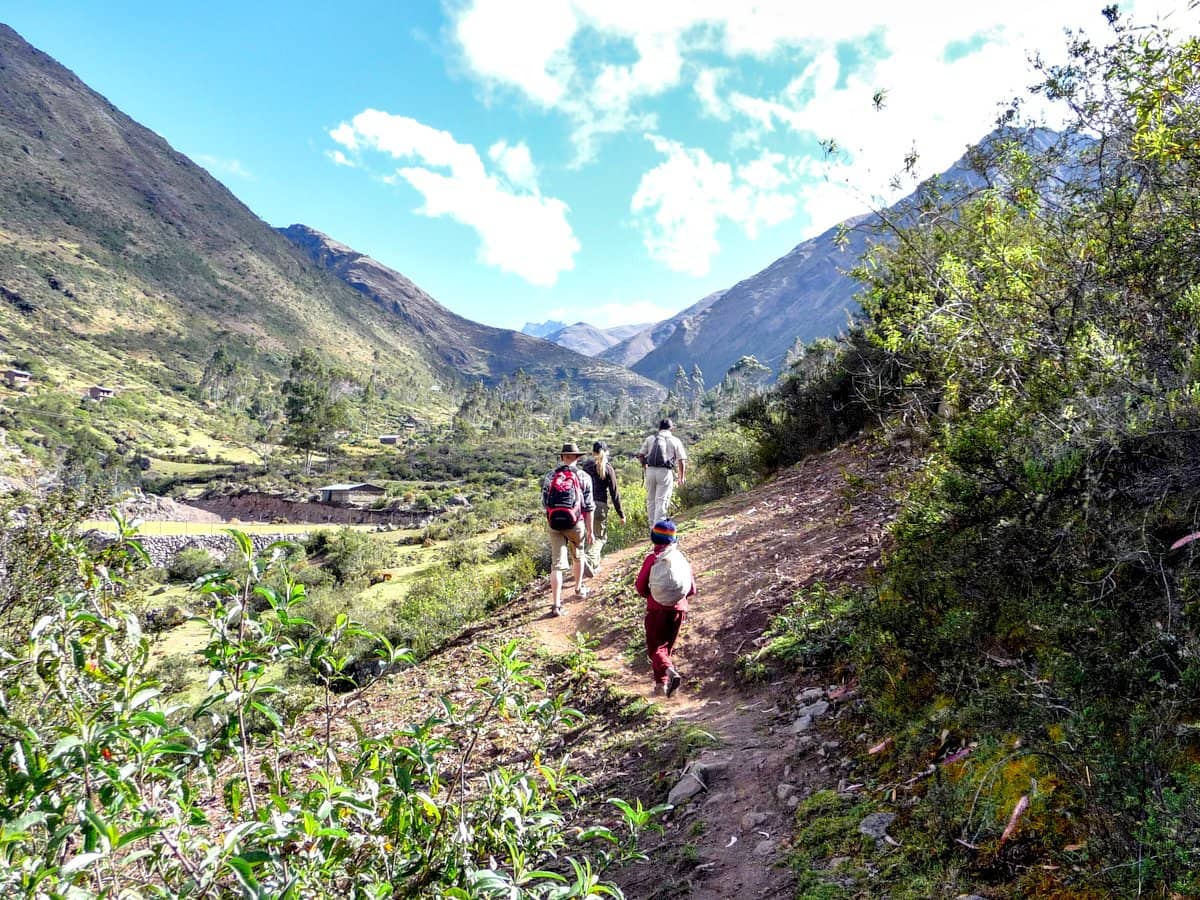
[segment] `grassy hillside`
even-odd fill
[[[72,443],[68,435],[89,430],[123,448],[175,448],[216,442],[228,451],[277,426],[282,414],[278,388],[293,354],[310,347],[335,371],[367,431],[393,430],[409,414],[423,422],[448,420],[469,378],[500,378],[523,367],[580,395],[593,390],[608,398],[628,391],[638,403],[655,406],[663,391],[620,367],[594,361],[549,343],[468,322],[450,313],[397,273],[374,266],[408,291],[383,298],[363,294],[262,221],[211,176],[4,26],[0,28],[0,369],[15,366],[35,374],[28,394],[0,394],[0,424],[15,431],[14,443],[45,457]],[[98,415],[78,409],[75,402],[91,384],[114,387],[122,401]]]
[[[452,386],[424,359],[392,318],[365,302],[349,287],[314,267],[203,170],[122,113],[47,56],[26,44],[7,27],[0,30],[0,271],[0,324],[4,362],[34,371],[36,389],[74,397],[94,383],[113,387],[166,417],[177,416],[215,428],[216,412],[195,409],[204,368],[219,347],[244,364],[247,388],[237,405],[248,406],[281,377],[290,354],[304,346],[315,347],[350,373],[374,380],[393,406],[443,416],[452,405]],[[174,438],[171,429],[144,422],[163,443]]]

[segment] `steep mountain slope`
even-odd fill
[[[305,225],[293,225],[280,231],[314,262],[372,300],[380,308],[396,318],[419,341],[424,353],[465,376],[492,380],[515,372],[519,368],[538,379],[569,379],[579,391],[610,396],[623,391],[636,402],[654,403],[665,394],[661,387],[618,366],[584,356],[556,344],[518,332],[481,325],[450,312],[403,275]]]
[[[317,268],[200,167],[172,149],[166,141],[129,118],[50,57],[27,44],[11,28],[0,26],[0,294],[5,357],[38,365],[41,384],[71,390],[96,381],[159,395],[193,389],[215,347],[224,347],[259,375],[279,376],[291,353],[303,346],[316,347],[352,370],[376,368],[380,378],[437,407],[448,403],[436,388],[446,382],[389,316]]]
[[[644,324],[617,326],[603,329],[581,321],[563,327],[547,335],[546,339],[566,348],[588,356],[599,356],[607,349],[623,341],[648,327]]]
[[[445,417],[454,409],[467,376],[495,377],[524,366],[528,372],[574,381],[573,390],[611,396],[628,387],[636,398],[652,401],[664,392],[640,377],[531,338],[478,325],[451,314],[401,276],[375,264],[361,264],[361,284],[349,285],[252,213],[221,184],[154,133],[129,118],[56,61],[28,44],[8,26],[0,26],[0,366],[35,370],[34,392],[75,397],[92,384],[112,385],[145,422],[166,411],[181,425],[208,416],[197,405],[206,366],[218,350],[238,364],[242,386],[229,408],[238,416],[249,405],[278,407],[277,385],[295,351],[310,346],[364,381],[370,376],[381,402],[394,409]],[[393,296],[364,298],[365,285],[398,285]],[[155,443],[168,436],[164,425],[133,442]]]
[[[601,358],[631,368],[653,350],[664,343],[680,328],[687,328],[693,318],[701,313],[718,300],[726,292],[718,291],[708,295],[669,319],[648,326],[631,335],[600,354]]]
[[[729,367],[748,354],[778,372],[786,352],[798,338],[806,341],[835,334],[847,324],[849,311],[856,308],[852,298],[860,286],[844,272],[855,264],[867,245],[866,216],[841,224],[801,244],[762,271],[724,291],[711,295],[673,320],[676,326],[631,366],[635,371],[668,385],[679,365],[687,370],[699,363],[709,387],[719,382]],[[838,240],[844,231],[846,241]]]

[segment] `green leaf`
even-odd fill
[[[155,834],[162,830],[162,826],[143,826],[131,830],[121,835],[117,841],[115,847],[119,849],[151,835]]]
[[[83,740],[77,736],[73,735],[60,739],[54,746],[48,756],[48,760],[54,760],[71,750],[83,744]]]
[[[258,881],[255,877],[253,865],[247,860],[239,855],[227,859],[227,864],[234,872],[245,891],[255,897],[264,896]]]
[[[129,710],[133,710],[142,705],[154,697],[159,695],[161,692],[157,687],[147,687],[137,692],[130,700],[127,707]]]
[[[38,811],[24,815],[4,825],[0,833],[7,837],[14,837],[25,833],[34,826],[43,824],[49,819],[46,813]]]
[[[62,875],[66,876],[70,876],[90,866],[97,861],[104,858],[105,854],[98,852],[90,852],[77,855],[65,863],[60,870]]]
[[[558,873],[544,870],[536,870],[525,873],[521,881],[522,885],[535,880],[542,881],[553,881],[563,883],[567,880],[565,877]]]
[[[281,729],[283,726],[282,720],[278,714],[270,707],[258,701],[252,701],[250,705],[254,709],[258,711],[269,719],[277,729]]]
[[[581,830],[578,837],[581,841],[585,841],[599,838],[615,844],[620,842],[610,829],[604,826],[594,826]]]
[[[429,795],[423,792],[416,792],[415,796],[420,802],[427,816],[436,821],[440,820],[441,816],[441,811],[437,804]]]

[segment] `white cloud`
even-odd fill
[[[192,158],[215,176],[229,176],[241,179],[251,180],[255,177],[239,160],[231,158],[221,158],[209,155],[201,154]]]
[[[450,133],[436,129],[408,117],[368,109],[330,131],[330,137],[347,151],[358,155],[372,150],[411,164],[399,167],[386,181],[408,183],[425,198],[416,213],[431,217],[447,217],[473,228],[481,239],[477,255],[484,263],[513,273],[536,285],[553,285],[562,272],[571,269],[580,246],[567,219],[568,206],[559,199],[543,196],[537,187],[532,157],[523,142],[512,146],[502,141],[493,145],[489,154],[505,177],[490,173],[473,145],[458,143]]]
[[[455,34],[476,74],[495,83],[515,87],[540,105],[552,106],[563,99],[573,69],[566,51],[579,25],[571,5],[567,3],[545,3],[538,0],[474,0],[461,11],[455,23]]]
[[[347,167],[355,167],[356,163],[348,157],[340,150],[333,150],[325,154],[337,165]]]
[[[503,140],[494,143],[489,149],[488,156],[495,162],[512,185],[537,192],[537,170],[533,162],[529,147],[522,142],[512,145]]]
[[[673,270],[701,276],[708,271],[711,258],[719,251],[718,231],[723,221],[735,224],[753,238],[761,226],[777,224],[795,215],[797,196],[788,186],[795,179],[782,155],[766,152],[750,163],[736,168],[729,163],[714,161],[703,149],[691,148],[652,134],[646,138],[667,159],[643,175],[630,206],[649,254]]]
[[[799,216],[803,224],[796,237],[808,237],[848,217],[894,201],[913,186],[911,179],[898,189],[891,181],[912,149],[920,154],[919,177],[944,170],[992,128],[1000,105],[1037,80],[1028,58],[1039,53],[1052,60],[1065,56],[1065,28],[1083,28],[1102,39],[1106,28],[1096,0],[1011,0],[1003,5],[927,0],[919,14],[893,0],[863,0],[852,7],[767,0],[741,4],[710,0],[442,0],[453,7],[450,26],[465,70],[485,87],[490,101],[518,98],[567,122],[577,165],[594,159],[608,134],[641,133],[672,136],[650,138],[663,160],[643,175],[629,206],[649,255],[677,271],[701,274],[719,250],[721,228],[736,227],[753,236],[760,228]],[[1121,5],[1144,23],[1164,14],[1172,27],[1192,34],[1200,30],[1200,16],[1183,0],[1129,0]],[[515,147],[501,142],[488,156],[514,190],[529,184]],[[720,127],[699,138],[680,117],[680,91],[693,98],[686,111]],[[822,141],[835,140],[841,152],[828,161],[816,149]],[[877,110],[872,97],[885,90],[886,102]]]
[[[1003,4],[964,4],[957,0],[927,0],[918,16],[908,6],[888,0],[860,0],[851,13],[837,4],[800,4],[793,0],[760,0],[742,5],[719,0],[444,0],[455,5],[452,30],[467,70],[492,90],[510,90],[539,107],[561,113],[571,125],[577,163],[587,162],[597,153],[598,139],[613,132],[660,131],[653,101],[688,83],[706,115],[724,121],[735,115],[744,125],[733,137],[733,147],[746,147],[762,136],[785,131],[809,131],[863,151],[862,136],[895,127],[901,137],[883,134],[878,157],[919,135],[930,160],[950,160],[989,129],[995,104],[1021,92],[1032,78],[1026,56],[1039,52],[1061,55],[1065,27],[1104,28],[1097,0],[1011,0]],[[1124,4],[1143,22],[1170,10],[1169,23],[1195,31],[1198,16],[1181,0],[1129,0]],[[744,78],[749,63],[774,70],[804,68],[786,90],[766,91],[759,81]],[[871,114],[870,96],[881,87],[888,90],[889,102],[905,111],[884,122]]]
[[[727,103],[719,96],[718,91],[721,82],[728,73],[725,69],[703,68],[697,75],[693,84],[693,89],[705,114],[715,119],[723,121],[728,120],[730,114]]]

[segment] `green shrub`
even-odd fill
[[[190,583],[220,568],[222,563],[207,550],[199,547],[186,547],[175,553],[167,567],[167,575],[172,581]]]
[[[805,347],[804,354],[771,390],[754,396],[741,405],[730,418],[754,440],[759,458],[757,465],[750,465],[741,446],[733,455],[737,460],[732,476],[744,477],[738,469],[748,467],[751,472],[761,466],[769,470],[793,464],[811,453],[831,448],[858,432],[892,403],[902,370],[894,355],[877,347],[861,324],[838,342],[823,339]],[[714,466],[718,473],[730,463],[717,452]]]
[[[472,568],[454,570],[443,564],[435,567],[412,585],[403,597],[390,603],[386,612],[384,632],[393,644],[410,648],[419,659],[459,632],[464,625],[481,617],[490,609],[512,598],[535,576],[535,562],[527,556],[519,555],[512,558],[499,572],[484,573]]]
[[[482,651],[489,675],[440,705],[440,714],[377,738],[336,734],[331,683],[347,666],[345,639],[371,636],[345,614],[311,633],[303,646],[286,638],[304,594],[270,587],[278,562],[256,557],[248,536],[235,534],[235,565],[205,588],[211,603],[203,696],[184,716],[162,701],[163,686],[147,674],[148,649],[135,620],[106,589],[101,572],[120,570],[116,556],[93,556],[85,546],[55,534],[86,574],[84,590],[60,595],[50,613],[0,657],[0,726],[20,739],[5,748],[0,769],[0,827],[5,839],[0,894],[60,896],[194,894],[201,883],[209,895],[402,896],[547,895],[563,887],[557,871],[578,873],[570,893],[618,892],[602,880],[611,867],[646,859],[636,844],[665,809],[610,801],[619,814],[594,823],[566,817],[579,800],[566,756],[554,751],[569,728],[587,727],[564,693],[550,696],[520,657],[516,642]],[[487,763],[488,736],[512,728],[540,752],[501,767]],[[325,678],[317,688],[283,692],[265,676],[296,661],[300,652]],[[323,728],[294,729],[287,733],[289,764],[281,766],[273,749],[288,721],[311,706]],[[242,605],[247,594],[264,594],[271,614],[259,615]],[[411,656],[384,645],[384,665],[411,663]],[[180,666],[173,660],[162,668],[176,688]],[[215,815],[207,803],[215,793],[226,809]],[[300,771],[292,760],[312,760],[313,771]]]
[[[500,540],[493,555],[496,559],[528,558],[535,572],[539,574],[548,573],[550,564],[549,551],[549,539],[545,529],[534,525],[527,525],[509,528]]]
[[[346,528],[332,532],[323,529],[315,532],[306,541],[305,548],[310,558],[321,563],[340,584],[365,581],[374,570],[389,566],[394,562],[396,549],[394,544],[378,538],[367,532]]]
[[[829,665],[853,652],[866,601],[860,591],[847,587],[833,591],[819,582],[798,592],[788,606],[774,616],[763,634],[766,643],[758,650],[738,662],[749,671],[756,671],[758,665],[768,663],[788,669]]]
[[[707,436],[689,450],[687,481],[679,490],[682,501],[689,506],[709,501],[731,493],[746,490],[759,481],[765,475],[758,444],[744,429],[725,426]]]
[[[462,540],[451,544],[443,553],[443,557],[447,566],[453,570],[478,566],[487,560],[488,555],[484,547],[473,541]]]

